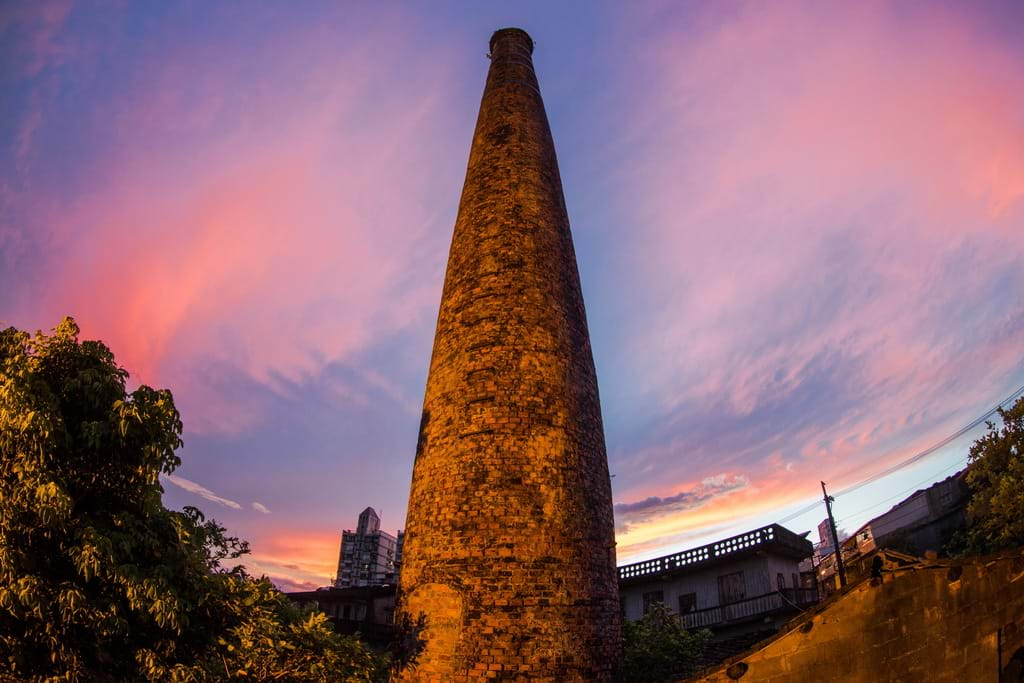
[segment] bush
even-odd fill
[[[620,667],[620,682],[625,683],[670,683],[694,672],[711,634],[705,629],[693,632],[687,630],[682,624],[679,616],[674,614],[662,603],[654,603],[640,621],[623,621],[623,655]]]

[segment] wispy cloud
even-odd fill
[[[813,496],[818,476],[857,477],[916,442],[951,431],[1020,383],[1024,303],[1016,293],[1024,289],[1024,123],[1024,72],[1014,48],[987,38],[982,23],[952,7],[903,16],[881,3],[850,5],[784,2],[703,7],[695,12],[661,13],[636,71],[651,75],[638,92],[628,158],[618,168],[635,220],[628,254],[639,300],[657,303],[631,309],[632,384],[653,402],[648,424],[614,455],[619,495],[650,498],[653,510],[669,509],[681,485],[725,468],[748,477],[761,492],[735,507],[747,515],[771,510],[796,495]],[[721,499],[703,499],[686,488],[680,497],[680,510],[650,518],[642,536],[669,535],[725,513]],[[697,26],[687,41],[677,36]]]
[[[693,486],[666,497],[651,496],[639,501],[615,504],[615,513],[617,533],[626,534],[633,526],[647,522],[659,516],[676,514],[699,507],[725,494],[745,488],[749,485],[749,480],[744,475],[730,475],[722,473],[702,480]]]
[[[658,3],[609,11],[603,4],[567,29],[547,10],[533,10],[538,30],[538,66],[560,154],[597,358],[616,495],[620,558],[666,549],[815,494],[819,475],[838,487],[881,458],[893,461],[980,413],[979,407],[1022,382],[1020,338],[1024,335],[1024,58],[998,3],[905,5],[778,0],[772,3]],[[268,575],[321,586],[336,569],[338,530],[371,503],[397,524],[404,512],[433,320],[483,77],[486,31],[506,10],[482,3],[469,12],[395,4],[312,3],[302,12],[226,7],[210,12],[138,2],[83,8],[63,1],[0,6],[0,81],[9,86],[0,140],[0,317],[25,329],[48,328],[67,313],[76,316],[86,336],[105,340],[136,381],[172,388],[185,425],[187,473],[218,491],[244,491],[244,506],[182,477],[166,480],[173,505],[199,494],[225,507],[233,532],[248,539]],[[326,530],[300,548],[285,543],[319,519]]]
[[[238,510],[242,508],[241,504],[233,500],[218,495],[204,486],[188,479],[172,474],[162,475],[162,479],[182,489],[199,496],[207,500],[224,506],[229,508]]]
[[[3,38],[0,54],[3,58],[4,69],[0,76],[0,80],[15,78],[33,78],[48,66],[58,65],[73,52],[73,36],[60,41],[59,36],[73,8],[73,0],[45,0],[31,3],[8,3],[0,8],[0,34]]]
[[[269,515],[272,511],[266,507],[266,506],[259,502],[252,502],[252,508],[258,512]]]
[[[289,59],[273,58],[254,68],[250,57],[226,50],[220,60],[186,51],[134,62],[132,78],[117,92],[117,126],[96,131],[104,140],[103,161],[89,164],[90,177],[101,178],[93,191],[78,196],[41,188],[17,200],[22,209],[33,201],[60,208],[55,228],[35,212],[33,272],[48,272],[46,295],[10,274],[12,318],[74,313],[85,334],[103,337],[139,382],[171,384],[182,398],[181,411],[191,432],[237,433],[258,424],[267,406],[254,401],[227,401],[202,369],[219,364],[239,370],[249,378],[282,393],[321,373],[331,362],[349,363],[374,400],[398,401],[412,419],[419,409],[392,377],[354,364],[360,355],[418,322],[429,324],[440,285],[449,221],[436,197],[455,207],[457,190],[440,190],[464,163],[444,151],[454,135],[446,97],[446,47],[438,45],[419,55],[412,70],[401,49],[412,34],[407,22],[397,15],[386,30],[360,31],[346,39],[302,26],[301,38],[281,33]],[[23,139],[54,135],[34,108],[22,113]],[[405,201],[394,202],[394,187],[401,187]],[[245,78],[252,67],[261,73],[256,81]],[[340,401],[366,398],[361,390]],[[439,163],[454,172],[439,175]],[[123,286],[108,287],[111,277]]]

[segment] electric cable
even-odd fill
[[[983,415],[977,418],[947,437],[903,460],[883,470],[831,494],[835,498],[850,493],[871,483],[896,472],[925,458],[969,432],[996,414],[998,410],[1024,393],[1024,384],[1009,396]],[[781,524],[818,508],[820,501],[815,502],[799,509],[776,521],[776,523]],[[881,456],[874,461],[884,460],[886,456]]]

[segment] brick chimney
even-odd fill
[[[533,41],[524,30],[509,28],[497,31],[490,40],[490,63],[452,241],[427,383],[409,502],[399,596],[399,614],[427,617],[426,646],[415,669],[402,673],[398,680],[460,682],[481,680],[610,681],[619,646],[620,631],[612,500],[597,383],[572,239],[553,143],[532,61]]]

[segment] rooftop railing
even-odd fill
[[[768,526],[695,548],[654,559],[622,566],[617,569],[620,580],[652,575],[706,562],[724,556],[771,543],[780,543],[798,550],[806,550],[809,556],[812,551],[804,546],[811,546],[810,542],[777,525],[773,524]]]

